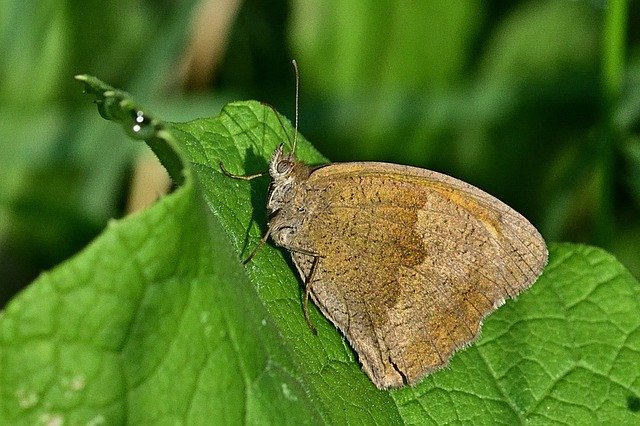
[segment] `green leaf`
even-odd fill
[[[570,244],[551,245],[549,265],[537,283],[515,301],[510,301],[487,319],[479,342],[454,356],[449,367],[426,378],[418,386],[379,392],[360,369],[357,358],[337,330],[313,308],[310,317],[318,329],[318,337],[311,334],[302,315],[300,282],[291,268],[288,254],[267,243],[245,267],[240,263],[257,244],[266,227],[265,204],[268,178],[240,181],[221,173],[220,162],[232,173],[249,174],[265,171],[272,152],[279,143],[289,144],[294,130],[269,107],[252,101],[229,104],[218,117],[171,124],[155,119],[132,102],[129,96],[88,77],[82,79],[97,97],[102,113],[130,130],[139,116],[147,126],[142,134],[182,186],[145,212],[114,222],[101,236],[76,257],[40,277],[10,303],[0,318],[0,424],[64,421],[68,423],[150,423],[297,424],[499,422],[629,423],[640,420],[640,289],[636,280],[610,255],[600,249]],[[298,156],[311,164],[326,161],[299,135]]]

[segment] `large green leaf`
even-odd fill
[[[360,369],[356,357],[337,330],[313,308],[310,315],[319,332],[314,337],[302,317],[300,283],[290,267],[288,254],[267,244],[245,267],[241,264],[265,231],[266,178],[240,182],[220,172],[220,161],[233,173],[248,174],[264,171],[276,144],[290,142],[293,130],[286,119],[279,120],[272,108],[253,101],[228,104],[218,117],[183,123],[166,124],[145,114],[124,94],[93,79],[84,78],[89,91],[96,94],[102,115],[120,122],[136,137],[144,137],[181,187],[145,212],[115,222],[81,254],[40,277],[10,303],[0,319],[0,423],[64,422],[69,423],[204,423],[295,424],[501,422],[627,423],[640,421],[640,289],[636,280],[610,255],[599,249],[569,244],[551,245],[550,263],[537,283],[516,301],[510,301],[487,319],[479,342],[456,355],[448,368],[426,378],[419,385],[391,391],[378,391]],[[298,156],[311,164],[326,161],[305,141],[300,139]],[[136,117],[141,117],[143,127],[133,132]]]

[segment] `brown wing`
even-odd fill
[[[469,344],[477,337],[483,318],[503,303],[505,298],[515,296],[534,282],[547,262],[547,251],[544,241],[537,231],[525,218],[497,199],[470,185],[445,175],[412,167],[378,163],[346,163],[326,166],[313,172],[307,183],[308,218],[292,242],[292,257],[303,278],[308,278],[313,257],[295,251],[294,247],[301,247],[320,256],[311,285],[312,298],[322,311],[345,335],[358,354],[364,370],[379,388],[395,387],[414,383],[425,375],[445,365],[454,351]]]

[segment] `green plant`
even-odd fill
[[[310,313],[319,335],[313,337],[302,317],[300,284],[288,263],[288,255],[268,244],[244,267],[240,261],[264,233],[267,179],[244,182],[228,178],[219,170],[220,161],[234,174],[263,172],[276,145],[289,140],[293,130],[286,119],[283,129],[272,108],[255,102],[230,103],[217,117],[182,123],[167,123],[147,115],[125,94],[85,76],[86,89],[96,95],[102,116],[120,122],[130,134],[136,117],[144,117],[143,127],[133,134],[145,139],[180,186],[146,211],[112,223],[105,232],[78,255],[46,273],[10,302],[0,319],[0,423],[58,422],[75,423],[205,423],[209,422],[263,424],[492,422],[637,423],[640,392],[640,285],[612,256],[597,248],[571,244],[551,244],[549,264],[537,283],[515,301],[509,302],[486,320],[480,341],[455,356],[449,367],[426,378],[418,386],[379,392],[361,371],[352,351],[334,327],[313,308]],[[310,164],[326,161],[300,135],[299,157]]]

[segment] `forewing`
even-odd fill
[[[385,388],[414,383],[426,374],[445,365],[455,350],[467,345],[477,337],[483,318],[501,304],[506,297],[513,297],[533,283],[546,263],[547,253],[545,243],[535,228],[523,217],[500,201],[472,186],[448,176],[416,168],[377,163],[347,163],[327,166],[314,172],[307,183],[307,218],[289,248],[300,273],[307,281],[314,257],[295,249],[303,246],[305,253],[315,253],[319,258],[311,283],[311,296],[322,311],[345,335],[359,355],[364,370],[378,387]]]

